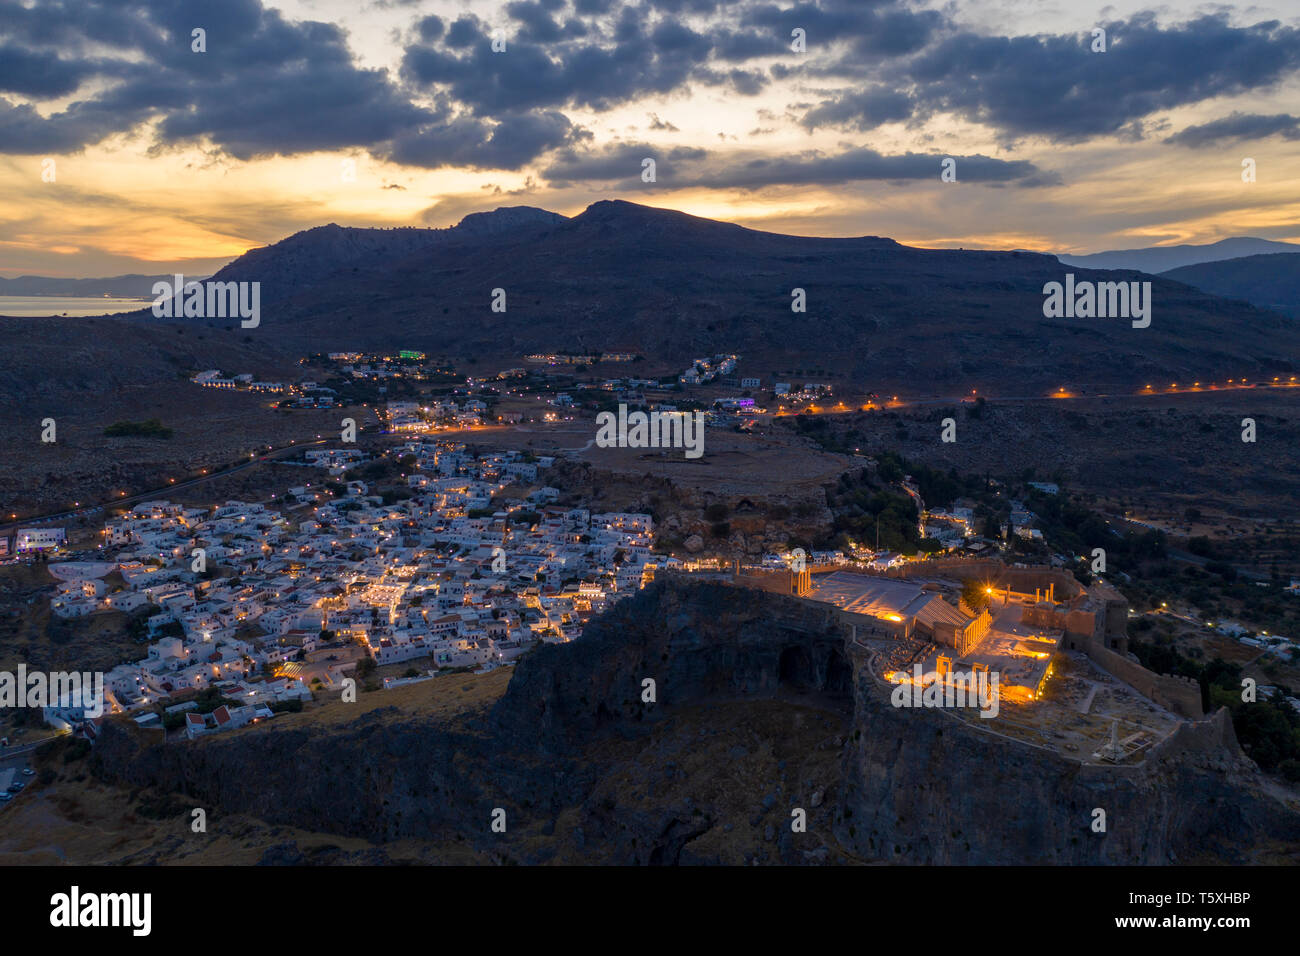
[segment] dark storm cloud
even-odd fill
[[[537,2],[512,3],[505,8],[520,29],[507,40],[506,53],[491,51],[489,26],[471,13],[462,16],[443,39],[422,35],[405,50],[402,76],[417,87],[443,90],[466,108],[483,116],[507,109],[572,107],[605,109],[651,94],[667,94],[697,84],[726,87],[738,95],[753,96],[771,81],[799,68],[803,58],[790,49],[792,30],[805,30],[811,50],[846,44],[852,56],[877,62],[919,50],[944,23],[941,15],[932,11],[909,11],[892,0],[820,0],[782,8],[766,2],[719,3],[714,0],[654,0],[641,5],[617,3],[574,4],[574,17],[561,28],[559,19]],[[727,65],[771,56],[788,58],[769,73]],[[688,15],[705,18],[699,21],[681,19]]]
[[[520,23],[522,28],[520,36],[536,43],[549,43],[562,39],[563,33],[560,27],[542,4],[533,2],[513,2],[507,4],[505,8],[510,17]]]
[[[804,29],[808,49],[812,51],[842,42],[849,43],[855,56],[898,56],[922,49],[944,22],[943,15],[934,11],[914,11],[903,8],[890,0],[825,0],[819,3],[806,2],[787,7],[761,3],[746,8],[740,15],[742,25],[779,34],[788,51],[792,29]]]
[[[675,175],[679,160],[686,163],[703,159],[707,152],[700,149],[665,149],[642,143],[616,144],[597,151],[580,152],[572,148],[567,148],[557,153],[551,164],[542,174],[551,185],[564,185],[581,182],[614,182],[627,179],[640,183],[644,158],[655,159],[657,181],[669,181]]]
[[[702,170],[691,185],[719,188],[757,189],[773,185],[838,185],[858,181],[881,180],[885,181],[930,180],[939,183],[943,156],[911,153],[899,155],[884,155],[874,150],[861,148],[830,155],[815,153],[797,156],[761,157],[727,164],[717,170]],[[993,184],[1044,185],[1056,182],[1056,177],[1042,172],[1029,161],[1006,161],[979,155],[955,157],[958,182]]]
[[[411,13],[398,75],[359,67],[339,26],[286,20],[259,0],[45,0],[29,9],[19,0],[0,0],[0,151],[27,155],[75,150],[152,122],[158,148],[208,143],[236,159],[355,147],[417,165],[517,169],[557,149],[569,150],[550,165],[563,176],[586,133],[563,116],[564,109],[602,109],[711,86],[731,97],[748,97],[793,74],[816,81],[818,102],[790,106],[804,127],[869,131],[884,123],[923,120],[945,112],[986,125],[1005,138],[1039,134],[1058,141],[1166,135],[1154,122],[1160,112],[1218,97],[1271,88],[1300,69],[1300,31],[1276,22],[1234,27],[1225,12],[1162,28],[1151,13],[1108,24],[1109,51],[1091,54],[1087,35],[991,37],[958,30],[934,10],[913,10],[899,0],[799,0],[790,5],[764,0],[510,0],[491,25],[470,11],[448,18]],[[1172,136],[1172,142],[1195,146],[1228,136],[1265,135],[1269,118],[1229,118]],[[189,32],[198,25],[207,30],[207,53],[191,53]],[[491,51],[491,26],[505,26],[508,52]],[[808,55],[789,50],[793,29],[807,31]],[[70,103],[55,113],[39,105],[55,97]],[[1032,182],[1034,175],[1017,173],[999,181]],[[1296,127],[1282,124],[1272,132],[1289,136]]]
[[[889,87],[877,86],[872,88],[848,92],[836,99],[828,100],[804,114],[801,122],[810,129],[830,125],[839,125],[865,131],[889,122],[906,120],[912,116],[913,106],[911,98],[905,93]]]
[[[1064,142],[1117,133],[1153,113],[1214,98],[1270,87],[1300,68],[1300,32],[1273,21],[1242,27],[1231,26],[1226,14],[1206,16],[1176,27],[1161,29],[1152,14],[1141,14],[1126,22],[1107,23],[1108,50],[1092,54],[1087,36],[991,37],[965,33],[944,39],[914,58],[902,73],[919,107],[931,111],[948,111],[1014,136],[1038,134]]]
[[[757,58],[778,56],[790,53],[790,38],[771,30],[747,30],[737,31],[723,30],[717,36],[714,47],[715,54],[718,59],[726,61],[740,61]]]
[[[1203,124],[1191,126],[1165,139],[1165,143],[1193,147],[1197,147],[1231,141],[1259,139],[1279,134],[1285,139],[1292,140],[1300,139],[1300,118],[1286,114],[1265,115],[1234,112],[1229,116]]]
[[[650,118],[649,129],[657,131],[680,132],[679,128],[667,121],[661,120],[657,113],[650,113],[646,115]]]
[[[722,87],[741,96],[752,96],[762,91],[769,81],[768,77],[760,71],[735,68],[723,71],[716,71],[706,66],[696,70],[693,77],[700,85]]]
[[[492,51],[490,26],[469,14],[458,19],[442,42],[420,42],[407,47],[402,64],[402,77],[419,88],[444,90],[466,109],[480,115],[539,108],[585,107],[601,110],[648,94],[668,93],[685,86],[709,57],[713,40],[678,21],[648,22],[632,7],[612,9],[598,36],[590,23],[586,34],[543,43],[532,38],[530,27],[506,38],[506,52]],[[754,81],[745,77],[729,78],[734,86],[754,88]],[[694,77],[708,81],[716,78],[707,73]],[[531,8],[526,15],[534,19],[539,11]]]
[[[918,51],[928,43],[936,30],[943,25],[943,18],[938,12],[932,11],[915,12],[903,10],[877,12],[862,34],[853,41],[853,49],[857,55],[868,58],[875,56],[897,57]]]
[[[639,142],[586,152],[569,149],[560,152],[543,174],[551,184],[566,185],[577,183],[604,184],[617,188],[642,188],[641,175],[643,158],[655,158],[657,183],[675,188],[698,187],[753,190],[770,186],[840,185],[858,181],[940,181],[943,155],[916,154],[886,155],[870,149],[848,149],[834,155],[814,151],[794,156],[759,156],[735,158],[702,150],[667,150]],[[1035,186],[1057,184],[1059,178],[1027,161],[1007,161],[979,155],[954,157],[958,182],[977,184]]]
[[[41,155],[74,152],[88,142],[96,142],[116,132],[126,124],[142,121],[148,116],[147,111],[136,111],[133,115],[95,103],[75,103],[66,110],[43,118],[31,105],[15,104],[0,96],[0,151],[18,155]]]
[[[495,124],[464,114],[448,122],[400,136],[393,142],[389,158],[398,163],[429,168],[465,165],[488,168],[516,170],[543,153],[582,138],[584,134],[559,112],[547,111],[505,117]]]
[[[434,41],[443,35],[446,29],[444,21],[436,15],[431,15],[424,18],[417,23],[416,28],[421,38],[426,41]]]
[[[208,142],[237,159],[357,147],[413,165],[516,169],[546,151],[579,140],[582,134],[560,112],[503,110],[493,117],[471,117],[441,97],[436,107],[416,106],[385,71],[357,68],[339,27],[319,22],[289,23],[254,0],[87,2],[52,0],[40,18],[10,0],[0,0],[0,28],[22,45],[22,55],[8,54],[9,44],[0,50],[0,87],[19,94],[72,95],[88,77],[111,81],[59,112],[43,118],[34,108],[0,99],[0,151],[25,154],[70,152],[156,119],[157,148]],[[472,44],[482,36],[475,20],[462,18],[449,26],[437,17],[422,17],[414,27],[423,40]],[[543,31],[548,4],[512,4],[513,14]],[[191,30],[198,25],[206,31],[207,53],[191,51]],[[122,51],[117,58],[78,56],[94,44]]]
[[[83,73],[109,82],[48,120],[9,106],[0,122],[0,151],[19,153],[75,150],[149,119],[158,119],[158,146],[179,145],[208,140],[235,158],[374,145],[433,118],[396,89],[384,72],[355,68],[341,29],[326,23],[288,23],[255,0],[137,0],[118,4],[109,0],[47,0],[36,18],[11,0],[0,3],[0,30],[40,56],[67,50],[70,58],[93,46],[121,50],[119,58],[83,59]],[[191,51],[191,30],[205,29],[207,53]]]
[[[56,55],[34,53],[8,43],[0,45],[0,91],[42,98],[60,97],[74,92],[85,80],[96,72],[96,67],[90,63],[67,61]]]

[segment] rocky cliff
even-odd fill
[[[616,606],[573,644],[543,647],[519,663],[508,689],[491,710],[450,722],[393,718],[381,710],[326,730],[279,730],[273,725],[191,743],[154,744],[124,723],[112,723],[95,750],[96,771],[108,781],[182,794],[219,824],[222,813],[250,814],[274,823],[403,846],[412,860],[438,862],[450,845],[484,860],[509,862],[728,863],[758,862],[1089,863],[1237,862],[1261,849],[1293,853],[1300,844],[1300,815],[1269,794],[1268,785],[1241,754],[1222,716],[1193,728],[1136,768],[1090,768],[967,728],[942,713],[894,709],[848,647],[829,612],[815,605],[715,584],[665,581]],[[1107,811],[1107,833],[1091,832],[1094,808]],[[798,809],[807,814],[807,832],[793,832],[790,820]],[[505,833],[491,829],[496,810],[504,811]]]
[[[880,694],[859,694],[855,732],[845,749],[837,837],[858,856],[909,863],[942,864],[1012,863],[1085,865],[1243,862],[1257,850],[1290,843],[1292,853],[1300,849],[1300,815],[1270,795],[1273,788],[1239,749],[1226,711],[1182,729],[1138,767],[1087,765],[965,728],[936,711],[893,709]],[[1105,831],[1092,829],[1096,819],[1104,820]]]

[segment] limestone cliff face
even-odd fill
[[[1183,734],[1138,768],[1090,768],[970,729],[941,713],[895,709],[847,648],[831,614],[816,605],[716,584],[663,581],[613,608],[573,644],[543,647],[520,662],[505,695],[484,716],[451,725],[377,711],[342,726],[310,732],[269,728],[187,743],[150,745],[129,727],[110,722],[95,751],[96,770],[108,779],[185,794],[216,813],[250,813],[270,822],[384,842],[402,839],[425,841],[425,860],[439,861],[438,847],[456,844],[489,860],[649,863],[701,862],[1140,863],[1236,861],[1261,844],[1300,843],[1300,815],[1272,798],[1219,716]],[[488,823],[494,807],[506,810],[508,833],[493,834]],[[807,833],[791,833],[791,806],[807,810]],[[1093,808],[1107,811],[1107,834],[1091,832]],[[655,702],[642,701],[652,680]]]
[[[718,699],[772,697],[784,684],[849,697],[851,674],[840,634],[832,614],[818,606],[792,601],[773,608],[760,594],[719,584],[661,582],[589,625],[582,639],[569,645],[547,645],[521,663],[509,689],[491,715],[498,734],[515,736],[523,726],[536,734],[534,745],[547,753],[571,753],[581,749],[607,729],[625,730],[638,723],[651,722],[674,707]],[[642,703],[646,679],[654,681],[655,704]]]
[[[1139,767],[1084,766],[1051,753],[973,731],[936,711],[893,708],[879,692],[859,693],[854,736],[845,747],[838,838],[860,856],[909,863],[940,864],[1018,863],[1082,865],[1244,861],[1254,848],[1280,840],[1300,847],[1300,815],[1267,794],[1258,770],[1240,754],[1226,711],[1183,730]],[[1092,830],[1097,808],[1105,812],[1105,833]]]

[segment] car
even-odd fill
[[[25,767],[22,771],[23,775],[30,776],[34,775],[35,771],[29,767]]]
[[[7,802],[13,799],[12,795],[8,793],[0,793],[0,802]]]
[[[8,788],[8,793],[15,793],[19,792],[23,789],[23,785],[19,783],[14,783],[16,784],[11,784]]]

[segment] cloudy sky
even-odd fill
[[[1238,5],[1077,0],[513,0],[0,0],[0,275],[102,276],[128,272],[209,271],[244,251],[317,224],[450,226],[468,212],[524,203],[574,215],[599,198],[625,198],[770,230],[810,235],[885,235],[913,244],[1082,252],[1248,235],[1300,242],[1300,0]],[[657,182],[642,182],[642,160],[655,158]],[[955,159],[956,182],[941,182],[943,159]],[[1256,182],[1241,181],[1246,158],[1255,160]],[[1105,29],[1105,52],[1094,52],[1096,29]],[[204,30],[205,52],[195,52],[194,29]]]

